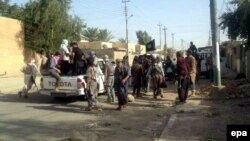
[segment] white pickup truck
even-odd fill
[[[85,96],[86,91],[86,83],[84,77],[86,75],[80,75],[78,76],[63,76],[61,77],[61,81],[59,84],[59,91],[54,91],[55,84],[56,80],[51,76],[45,76],[41,77],[41,83],[40,81],[41,88],[39,92],[40,94],[44,95],[48,95],[54,97],[61,97],[80,96]],[[101,66],[104,66],[104,61],[101,59],[99,59],[98,62],[100,67],[99,68],[99,72],[97,76],[97,81],[99,85],[99,92],[97,93],[103,93],[105,92],[104,81],[104,77]]]

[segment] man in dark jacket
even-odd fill
[[[168,80],[171,81],[173,80],[174,74],[174,65],[172,61],[169,56],[167,56],[165,61],[164,62],[164,71],[166,75]]]
[[[76,75],[83,74],[84,63],[82,59],[82,58],[84,55],[81,49],[79,48],[77,43],[75,42],[73,42],[71,43],[72,49],[73,65],[73,75]]]
[[[126,105],[128,101],[127,97],[128,83],[129,75],[129,71],[127,67],[127,66],[124,65],[121,59],[117,59],[116,61],[117,65],[115,69],[115,73],[114,74],[115,78],[114,85],[115,91],[117,92],[118,102],[118,106],[117,110],[121,110],[126,107]]]
[[[188,95],[189,81],[190,81],[188,75],[188,65],[185,58],[184,57],[184,53],[182,52],[177,52],[177,72],[178,88],[178,93],[180,104],[185,103]]]
[[[133,93],[134,97],[136,95],[137,97],[141,97],[142,96],[140,92],[141,88],[142,77],[143,75],[142,65],[140,63],[139,65],[139,60],[137,59],[140,59],[136,56],[135,55],[133,62],[133,64],[131,68],[132,83],[133,85]]]

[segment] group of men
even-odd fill
[[[171,60],[168,56],[165,62],[169,66],[171,66],[172,71],[165,68],[159,55],[151,55],[135,56],[131,68],[129,65],[128,60],[128,56],[124,56],[123,59],[117,59],[116,62],[110,61],[107,55],[104,56],[105,66],[103,71],[105,77],[104,81],[107,94],[107,100],[110,104],[115,101],[116,95],[118,99],[118,105],[117,110],[121,110],[125,108],[128,101],[128,94],[129,78],[132,77],[133,96],[142,97],[141,89],[142,87],[146,93],[152,85],[153,93],[153,98],[157,99],[158,95],[163,98],[162,88],[166,88],[165,72],[169,78],[178,80],[178,91],[180,102],[186,102],[189,86],[191,83],[192,94],[195,94],[195,85],[197,70],[197,62],[193,54],[195,49],[198,50],[191,46],[187,53],[187,57],[184,59],[184,52],[177,52],[177,61],[176,70]],[[97,76],[102,71],[98,65],[98,60],[95,52],[91,51],[87,59],[84,54],[78,46],[76,42],[70,43],[71,49],[68,48],[68,41],[64,39],[58,51],[54,54],[47,54],[47,57],[43,56],[40,69],[40,73],[43,75],[52,75],[56,80],[55,91],[58,91],[59,84],[62,75],[73,75],[86,74],[87,92],[88,106],[87,110],[91,110],[95,107],[100,110],[100,106],[96,98],[98,93],[98,87]],[[29,61],[30,66],[34,66],[34,60]],[[173,72],[178,72],[177,79],[176,78]],[[26,86],[25,90],[28,91],[31,86]],[[23,72],[27,73],[24,69]]]

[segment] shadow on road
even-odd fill
[[[22,103],[28,103],[45,104],[60,104],[71,103],[77,101],[82,101],[82,98],[80,97],[74,97],[62,98],[58,98],[54,99],[53,97],[42,95],[35,93],[30,93],[28,98],[19,97],[18,94],[0,94],[0,102],[5,102]]]

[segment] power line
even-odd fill
[[[170,34],[172,35],[172,47],[174,50],[174,38],[175,34],[174,33]]]
[[[131,1],[129,0],[122,0],[122,3],[124,3],[124,11],[125,9],[124,13],[125,11],[125,16],[126,30],[126,37],[127,51],[127,55],[129,59],[129,54],[128,41],[128,14],[127,3]]]
[[[165,39],[164,48],[165,52],[167,49],[167,28],[165,27],[163,28],[164,32],[164,41]]]
[[[161,30],[162,24],[160,23],[158,24],[159,28],[159,32],[160,44],[160,49],[162,49],[161,46],[162,48],[161,44],[162,46],[161,41]]]

